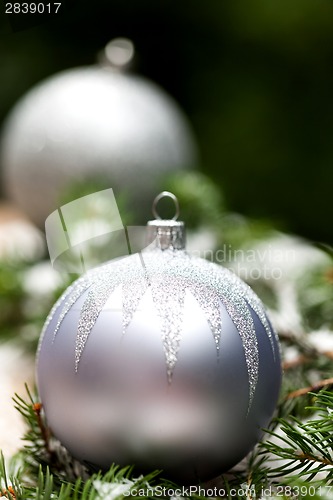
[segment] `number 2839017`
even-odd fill
[[[61,2],[55,3],[43,3],[41,2],[37,3],[33,2],[31,3],[23,2],[25,3],[13,2],[15,3],[9,2],[5,2],[5,13],[8,14],[57,14],[61,6]]]

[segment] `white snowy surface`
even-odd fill
[[[282,286],[286,283],[295,282],[311,269],[316,267],[330,264],[330,259],[328,255],[307,241],[299,237],[276,232],[274,236],[266,240],[261,241],[249,248],[244,248],[242,252],[235,253],[235,257],[232,268],[239,270],[240,277],[244,279],[264,279],[272,283],[273,286],[278,288]]]
[[[3,452],[6,458],[12,456],[22,445],[21,439],[25,431],[25,426],[22,418],[20,414],[14,407],[12,398],[16,392],[25,399],[26,393],[24,385],[26,382],[31,390],[33,388],[34,372],[34,361],[19,348],[9,343],[0,344],[0,396],[1,400],[0,425],[0,448]]]
[[[275,236],[252,246],[241,250],[235,253],[235,258],[230,265],[231,269],[252,286],[258,280],[266,283],[274,293],[276,300],[276,309],[269,309],[270,318],[276,330],[282,332],[292,332],[297,336],[303,335],[304,327],[298,297],[301,280],[310,270],[328,268],[331,264],[331,260],[327,254],[307,241],[301,238],[276,232]],[[325,342],[328,342],[329,335],[325,335]],[[315,343],[319,340],[314,335],[313,339]]]
[[[22,284],[25,291],[30,294],[38,297],[41,296],[50,295],[55,292],[55,290],[63,284],[63,278],[59,272],[54,269],[49,261],[44,261],[38,263],[31,267],[24,273],[23,280]]]
[[[45,241],[41,231],[35,227],[32,223],[27,220],[11,208],[0,206],[0,260],[21,261],[27,262],[35,260],[41,257],[45,252]]]

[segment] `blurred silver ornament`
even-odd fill
[[[183,483],[209,479],[230,468],[242,459],[261,437],[263,427],[267,426],[276,405],[281,381],[281,367],[278,341],[259,299],[247,285],[227,269],[199,258],[189,256],[184,249],[185,237],[184,224],[175,220],[156,220],[148,222],[149,245],[144,252],[115,261],[111,261],[83,275],[66,291],[53,308],[45,324],[38,351],[37,376],[39,391],[49,425],[55,435],[74,456],[83,462],[105,469],[115,462],[122,465],[134,464],[141,472],[164,468],[164,475]]]
[[[133,44],[127,39],[116,39],[107,45],[100,65],[67,70],[49,78],[32,89],[18,102],[6,121],[2,141],[2,161],[6,194],[13,201],[38,225],[42,225],[49,214],[58,207],[60,194],[69,185],[98,178],[106,187],[113,186],[117,196],[121,193],[130,193],[130,207],[143,215],[148,208],[146,200],[151,199],[158,188],[159,179],[169,172],[194,166],[196,162],[196,146],[188,123],[175,101],[159,87],[146,79],[123,71],[129,66],[134,54]]]

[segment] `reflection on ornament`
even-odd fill
[[[114,462],[124,465],[133,464],[141,471],[162,468],[168,477],[183,482],[195,482],[210,478],[230,468],[245,456],[261,436],[261,428],[268,424],[275,406],[280,387],[281,371],[278,340],[266,316],[262,303],[247,285],[227,269],[187,254],[184,247],[184,224],[178,221],[157,219],[148,223],[149,246],[142,252],[104,265],[88,272],[73,284],[56,303],[47,320],[40,341],[37,367],[38,385],[48,422],[55,435],[73,455],[81,461],[106,469]]]
[[[2,144],[2,160],[6,193],[33,221],[40,225],[44,224],[45,218],[59,205],[59,196],[68,185],[96,178],[107,187],[112,185],[117,195],[130,193],[129,206],[142,214],[147,208],[147,203],[156,191],[160,178],[169,172],[194,166],[196,162],[196,150],[191,132],[186,119],[175,102],[156,85],[146,79],[121,71],[128,66],[133,54],[133,46],[128,40],[120,39],[112,42],[106,46],[104,65],[79,68],[65,71],[49,78],[31,90],[14,108],[5,125]]]

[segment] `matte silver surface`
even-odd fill
[[[136,464],[140,470],[163,468],[171,478],[184,482],[193,482],[211,477],[229,468],[245,456],[261,435],[260,428],[267,425],[275,406],[280,386],[281,370],[277,340],[270,327],[260,300],[228,270],[204,260],[188,256],[186,252],[156,249],[105,264],[84,277],[71,288],[49,318],[40,345],[37,369],[38,386],[48,421],[55,434],[75,457],[104,468],[115,462],[122,464]]]

